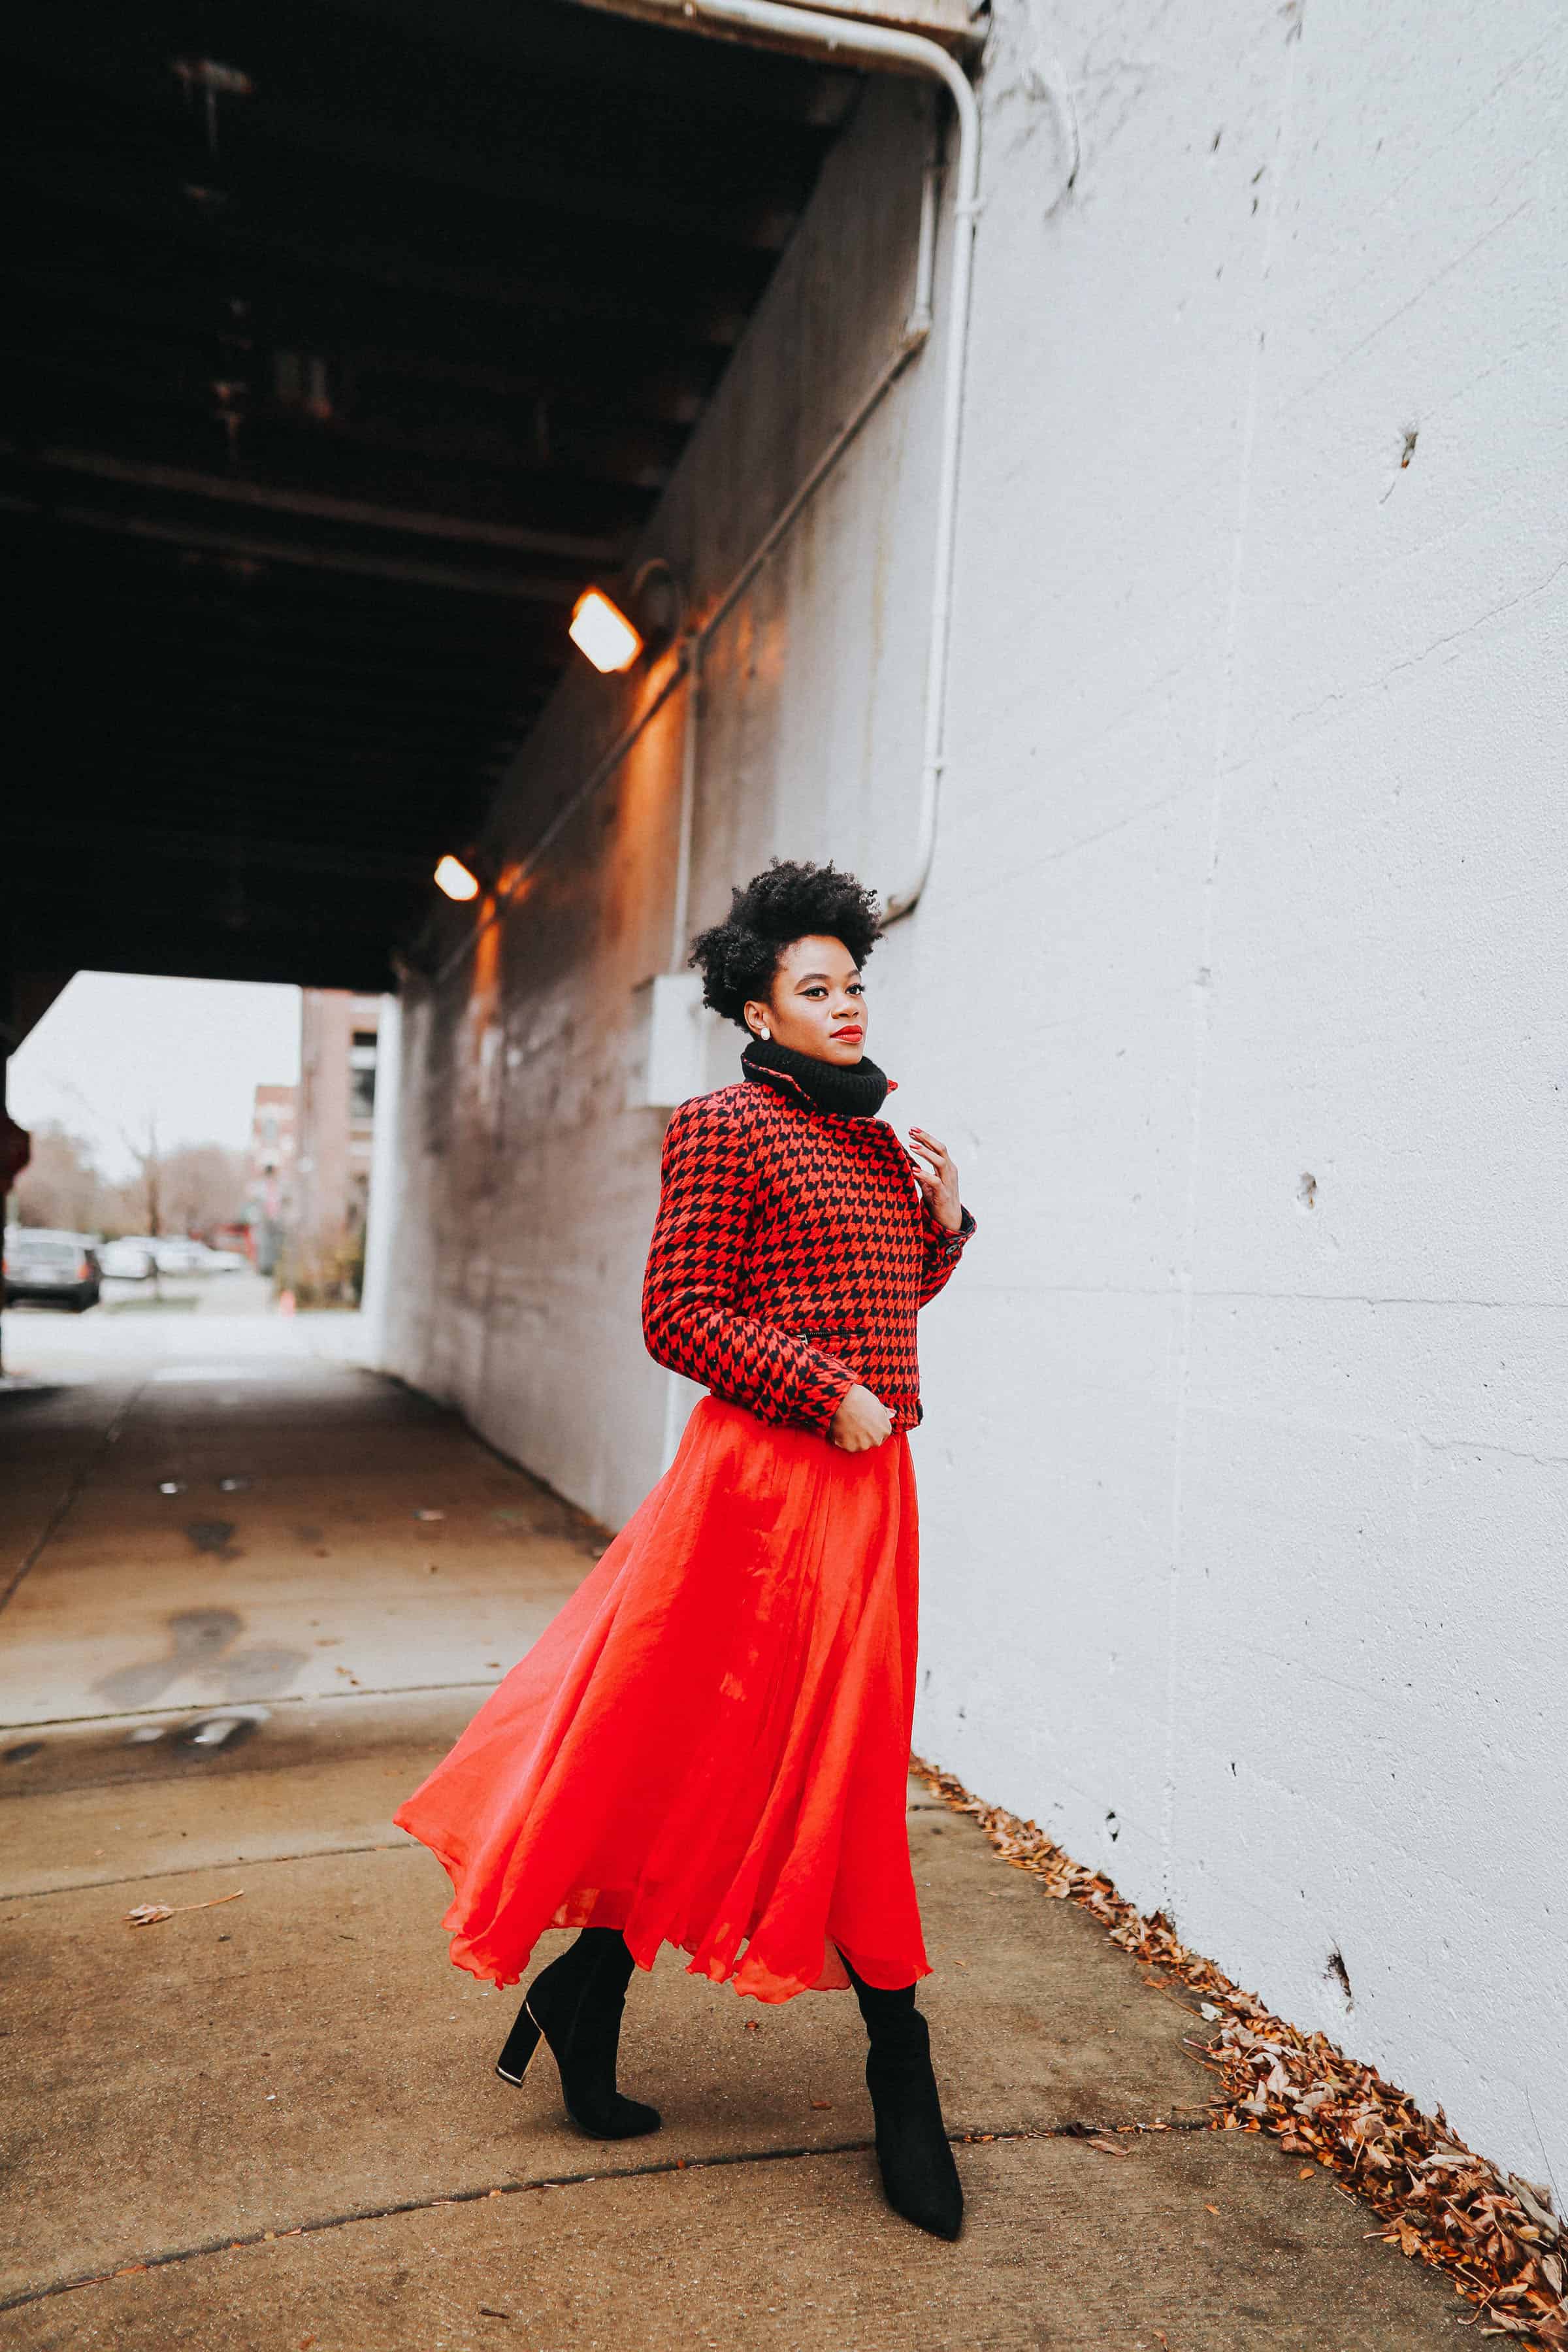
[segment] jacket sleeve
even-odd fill
[[[826,1433],[858,1374],[808,1342],[738,1311],[735,1304],[752,1236],[753,1177],[745,1123],[732,1106],[700,1097],[677,1108],[666,1130],[661,1168],[661,1197],[645,1276],[642,1318],[646,1345],[655,1360],[704,1384],[718,1397],[745,1406],[766,1422],[801,1425]]]
[[[923,1257],[918,1303],[921,1307],[939,1293],[950,1278],[966,1244],[976,1229],[976,1222],[969,1210],[961,1208],[961,1228],[950,1233],[938,1222],[922,1194],[921,1206],[923,1244]]]

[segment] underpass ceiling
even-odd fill
[[[15,970],[121,969],[378,988],[424,919],[435,856],[473,835],[496,779],[565,667],[570,604],[589,577],[612,583],[762,294],[858,89],[858,77],[546,1],[239,0],[221,5],[55,0],[0,26],[10,105],[4,173],[13,215],[0,408],[0,524],[24,693],[12,726],[9,838]]]

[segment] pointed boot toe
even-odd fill
[[[937,2143],[923,2135],[918,2147],[901,2133],[888,2146],[880,2131],[878,2137],[879,2162],[887,2202],[901,2218],[925,2231],[949,2242],[959,2239],[963,2221],[963,2192],[951,2148],[944,2137]]]

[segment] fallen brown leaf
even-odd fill
[[[1115,2158],[1125,2158],[1131,2155],[1131,2149],[1112,2139],[1098,2134],[1088,2137],[1087,2145]]]

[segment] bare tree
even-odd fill
[[[245,1209],[246,1161],[244,1154],[215,1142],[186,1143],[165,1150],[160,1142],[156,1113],[150,1108],[135,1131],[120,1130],[135,1173],[111,1182],[98,1166],[91,1144],[57,1120],[42,1122],[33,1130],[31,1160],[11,1195],[10,1212],[20,1224],[107,1234],[207,1234],[241,1219]]]
[[[163,1233],[163,1161],[159,1148],[155,1111],[148,1109],[142,1124],[142,1140],[139,1142],[128,1129],[121,1128],[121,1138],[136,1166],[137,1173],[129,1190],[141,1210],[140,1231],[154,1238]]]
[[[237,1223],[245,1205],[247,1165],[245,1155],[214,1142],[182,1145],[163,1156],[161,1183],[161,1206],[172,1227],[183,1233],[208,1234],[217,1227]]]
[[[48,1121],[33,1129],[30,1163],[18,1178],[12,1198],[14,1214],[20,1224],[79,1232],[97,1232],[102,1229],[110,1191],[93,1159],[90,1145],[58,1122]]]

